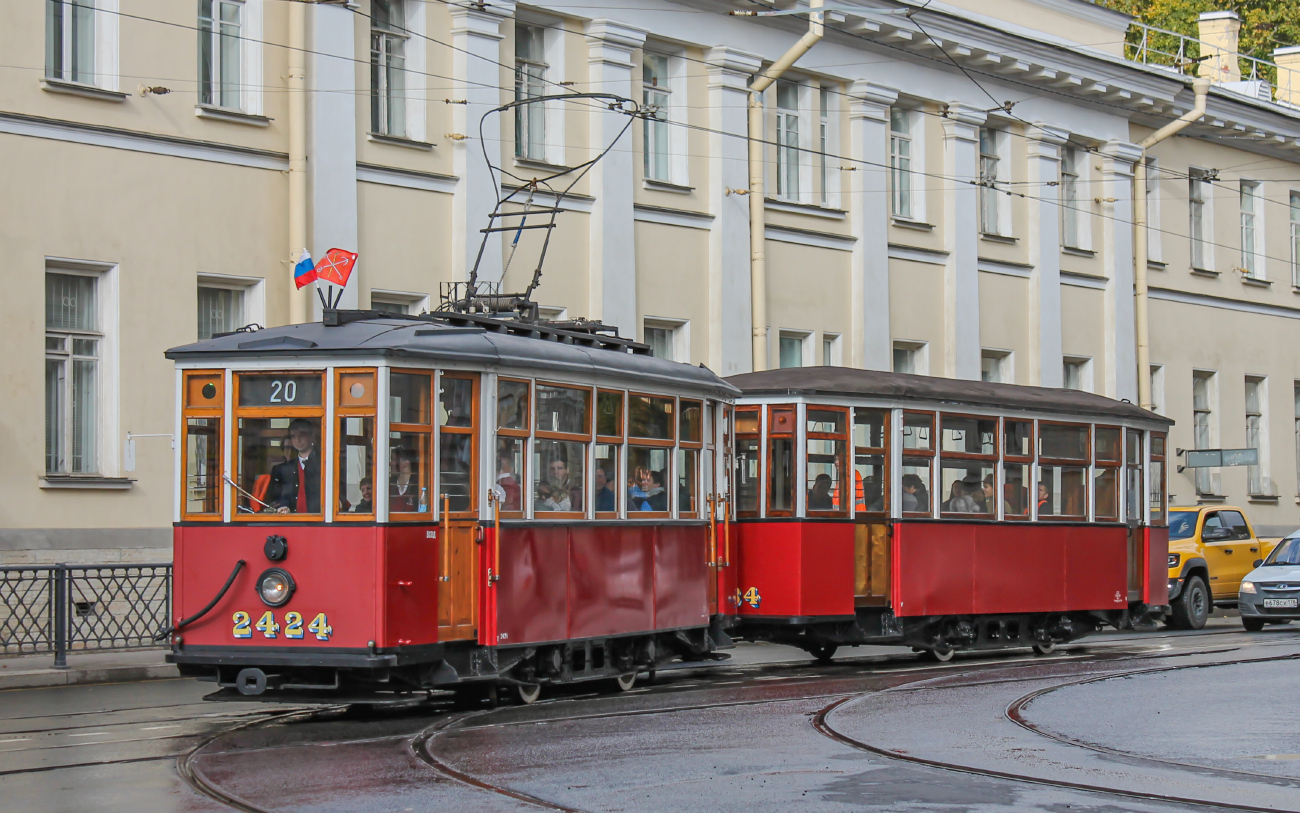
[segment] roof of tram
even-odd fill
[[[605,377],[634,381],[648,387],[702,390],[721,396],[734,397],[739,391],[703,365],[696,367],[618,348],[639,347],[636,343],[538,325],[532,326],[500,320],[421,317],[355,312],[333,324],[315,322],[227,334],[170,349],[165,357],[177,361],[224,365],[233,361],[278,358],[354,359],[358,357],[425,360],[496,368],[527,369],[550,374]]]
[[[725,379],[740,389],[744,396],[786,395],[799,396],[831,396],[971,407],[1100,417],[1169,424],[1175,421],[1133,404],[1082,391],[936,377],[840,367],[823,366],[780,369],[735,375]]]

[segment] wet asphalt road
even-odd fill
[[[721,810],[756,811],[785,809],[907,811],[1154,811],[1271,809],[1300,811],[1300,707],[1293,702],[1300,634],[1296,624],[1250,635],[1225,618],[1203,632],[1100,635],[1045,659],[1021,649],[934,665],[897,649],[844,649],[831,666],[815,666],[797,651],[767,646],[740,647],[731,662],[707,669],[667,670],[625,694],[598,694],[590,685],[550,694],[534,705],[453,711],[445,707],[332,710],[307,717],[270,719],[292,710],[263,704],[203,704],[209,686],[188,681],[0,692],[0,811],[204,811],[238,809],[286,811]]]

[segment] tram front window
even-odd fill
[[[237,505],[239,513],[284,513],[317,514],[321,513],[321,465],[319,443],[319,420],[310,418],[245,418],[238,420],[237,465],[239,489]]]

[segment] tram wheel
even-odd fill
[[[626,674],[619,675],[614,678],[614,684],[618,692],[626,692],[631,690],[635,684],[637,675],[634,671]]]
[[[1033,644],[1033,650],[1040,655],[1047,655],[1052,654],[1056,649],[1056,642],[1048,641]]]
[[[831,662],[838,648],[837,644],[825,644],[811,647],[808,651],[818,663],[826,664]]]
[[[955,654],[955,650],[950,647],[937,647],[928,649],[924,652],[928,658],[941,663],[945,663],[951,661]]]
[[[534,703],[539,699],[541,692],[541,684],[516,684],[516,694],[521,703],[526,705]]]

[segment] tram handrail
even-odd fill
[[[450,582],[449,565],[449,546],[450,542],[449,535],[449,495],[444,494],[442,510],[440,516],[440,532],[441,562],[439,582]]]
[[[488,570],[488,587],[492,586],[493,582],[499,581],[501,576],[500,559],[500,538],[501,534],[500,515],[500,499],[495,490],[489,490],[488,497],[490,503],[493,507],[494,524],[493,555],[492,564],[496,567],[495,576],[491,566]]]

